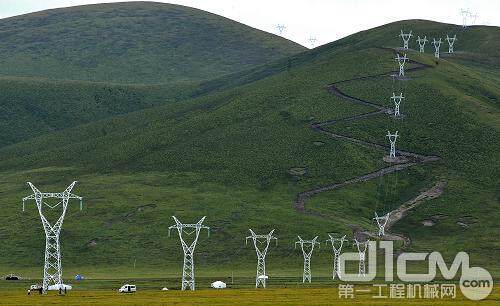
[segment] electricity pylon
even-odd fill
[[[402,32],[404,31],[402,29],[399,36],[402,38],[403,42],[403,49],[407,50],[408,48],[409,50],[409,41],[412,36],[413,36],[412,33],[411,29],[410,32],[406,34]]]
[[[195,277],[194,254],[195,249],[199,236],[201,229],[206,229],[209,237],[209,227],[202,224],[206,216],[202,217],[196,224],[184,224],[179,221],[175,216],[172,216],[176,224],[169,227],[169,237],[171,229],[176,229],[178,232],[184,254],[183,270],[182,279],[182,290],[186,290],[187,287],[191,290],[195,290]],[[183,237],[183,233],[189,236],[195,234],[193,241],[189,245],[185,241]]]
[[[310,46],[311,44],[311,48],[314,48],[316,44],[317,39],[315,37],[311,37],[308,39]]]
[[[391,134],[389,130],[387,135],[385,135],[389,138],[390,144],[390,152],[389,157],[391,158],[395,158],[396,156],[396,151],[395,146],[398,135],[398,131],[397,130],[395,134]]]
[[[250,229],[251,236],[246,236],[246,244],[248,241],[248,239],[252,239],[253,241],[257,256],[257,262],[256,285],[257,289],[261,284],[263,288],[266,288],[266,281],[268,277],[266,274],[265,256],[266,257],[270,242],[272,239],[276,239],[276,246],[277,244],[277,238],[273,236],[274,229],[270,231],[267,235],[257,235]],[[263,246],[262,249],[259,247]]]
[[[454,44],[457,39],[456,34],[452,37],[449,37],[447,34],[446,39],[447,41],[449,46],[449,50],[448,53],[453,53],[454,51]]]
[[[383,216],[378,216],[376,212],[375,211],[375,216],[373,219],[376,221],[379,228],[379,233],[377,234],[381,237],[385,235],[385,227],[389,219],[390,213],[390,212]]]
[[[461,13],[463,20],[463,26],[462,26],[464,29],[467,28],[467,17],[471,15],[471,12],[468,10],[461,9]]]
[[[328,234],[330,238],[325,242],[330,242],[332,246],[333,256],[334,254],[333,262],[333,266],[332,279],[335,279],[335,274],[340,279],[341,275],[340,273],[341,269],[340,264],[339,257],[341,253],[344,241],[345,242],[347,242],[346,235],[344,235],[341,237],[337,237],[333,234]],[[338,246],[335,245],[336,242],[338,242]]]
[[[360,242],[356,239],[354,239],[355,243],[354,243],[357,247],[359,255],[358,277],[362,277],[366,276],[365,264],[366,252],[369,242],[369,240],[363,241],[365,242]]]
[[[401,92],[400,95],[396,96],[394,92],[391,98],[391,99],[394,103],[394,115],[395,117],[399,117],[400,115],[400,106],[402,99],[406,99],[405,98]]]
[[[472,21],[472,25],[475,25],[476,23],[476,22],[478,15],[476,14],[472,14],[471,12],[470,17],[472,17],[475,19]]]
[[[435,57],[437,58],[441,57],[440,56],[439,52],[442,41],[441,37],[437,42],[435,38],[434,37],[432,44],[434,45],[435,51]]]
[[[299,244],[300,244],[304,259],[303,284],[307,281],[311,284],[311,272],[310,263],[313,251],[316,244],[320,245],[320,243],[316,241],[318,237],[318,236],[311,240],[303,240],[299,235],[298,237],[299,241],[295,242],[295,249],[298,243]]]
[[[428,40],[427,39],[425,35],[423,39],[421,39],[418,35],[417,41],[419,45],[419,49],[420,53],[424,53],[425,45]]]
[[[406,62],[408,59],[405,53],[403,57],[401,57],[398,53],[395,59],[397,60],[400,68],[399,71],[399,77],[404,77],[404,66]]]
[[[278,31],[278,35],[280,35],[281,36],[285,30],[286,28],[286,26],[282,24],[278,24],[277,26],[276,24],[276,27]]]
[[[27,182],[33,191],[33,194],[22,199],[23,203],[23,212],[25,209],[25,201],[30,200],[35,200],[42,223],[45,232],[46,238],[44,269],[43,283],[42,288],[45,293],[50,285],[55,285],[60,289],[63,283],[62,278],[62,268],[60,242],[59,237],[67,209],[69,199],[76,199],[80,200],[80,209],[82,209],[82,197],[72,194],[71,191],[76,183],[74,180],[63,192],[57,193],[44,193],[37,189],[31,182]],[[43,207],[46,206],[51,209],[55,208],[62,204],[62,212],[55,224],[51,224],[43,213]],[[61,199],[57,204],[51,205],[43,200],[47,198],[50,198]]]

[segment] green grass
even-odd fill
[[[378,299],[372,297],[378,295],[378,288],[371,285],[355,285],[354,290],[371,290],[367,292],[356,292],[353,299],[339,298],[338,286],[327,288],[309,288],[305,286],[301,288],[283,288],[251,289],[199,290],[193,292],[171,291],[159,291],[162,285],[158,283],[156,290],[145,289],[139,285],[137,294],[119,294],[114,290],[89,290],[81,291],[75,290],[70,292],[65,296],[58,296],[57,293],[51,292],[47,295],[41,296],[37,294],[28,296],[24,290],[1,290],[2,298],[0,304],[19,305],[44,305],[48,303],[58,305],[76,305],[89,304],[112,305],[203,305],[256,305],[330,305],[334,303],[340,305],[397,305],[455,305],[459,303],[463,305],[497,305],[499,297],[498,287],[494,287],[493,293],[486,299],[479,302],[467,300],[459,291],[454,299],[445,297],[441,299],[398,299],[394,298]],[[389,296],[386,291],[384,295]]]
[[[244,25],[211,13],[179,5],[149,2],[102,4],[82,6],[43,11],[0,20],[0,35],[2,42],[0,49],[0,75],[45,77],[62,80],[79,80],[128,83],[169,83],[181,81],[200,81],[212,79],[230,73],[240,71],[306,50],[304,47],[282,38]]]
[[[234,73],[255,69],[255,74],[260,78],[270,73],[269,68],[261,69],[262,65],[300,53],[307,49],[280,37],[254,29],[244,25],[210,13],[178,5],[148,2],[89,5],[44,11],[0,20],[0,36],[3,42],[0,49],[0,147],[12,144],[55,131],[142,109],[181,101],[208,93],[230,84],[234,86],[257,79],[249,73],[239,76]]]
[[[291,207],[296,194],[307,189],[348,179],[387,166],[381,159],[385,152],[326,137],[311,130],[308,126],[312,122],[369,112],[373,108],[352,104],[327,92],[326,85],[335,81],[384,72],[394,68],[393,53],[376,47],[399,45],[399,28],[413,28],[414,32],[447,33],[453,26],[421,21],[409,21],[389,25],[358,34],[293,57],[290,64],[285,60],[208,82],[194,91],[209,89],[206,94],[174,103],[152,105],[135,111],[131,107],[118,115],[111,112],[107,118],[79,124],[0,148],[0,193],[4,204],[0,220],[0,239],[6,242],[0,252],[0,271],[19,272],[36,277],[42,265],[43,235],[34,203],[22,214],[19,200],[30,192],[24,182],[32,181],[42,190],[62,190],[74,179],[80,180],[74,192],[85,197],[85,210],[78,213],[76,206],[70,209],[62,231],[62,249],[66,274],[83,273],[98,277],[137,275],[156,277],[178,275],[182,258],[177,236],[167,238],[167,227],[172,224],[171,215],[176,215],[184,222],[193,222],[206,215],[206,224],[214,228],[210,238],[202,236],[198,245],[196,261],[200,273],[228,276],[231,271],[242,272],[249,277],[254,274],[255,254],[252,246],[243,244],[249,227],[263,233],[275,227],[280,242],[268,255],[269,274],[273,276],[300,275],[302,256],[292,247],[297,235],[307,239],[319,235],[322,242],[328,232],[348,232],[352,223],[374,229],[371,219],[374,210],[384,210],[396,207],[439,179],[446,179],[449,184],[442,196],[426,203],[392,229],[412,238],[412,251],[437,250],[451,256],[462,249],[471,253],[471,266],[481,265],[497,276],[495,262],[498,192],[498,100],[500,96],[496,73],[483,75],[475,59],[476,55],[496,62],[495,52],[481,45],[486,37],[499,37],[499,28],[474,28],[458,37],[464,44],[456,47],[468,52],[455,59],[452,55],[436,63],[431,55],[409,55],[436,66],[413,74],[414,79],[404,83],[406,100],[402,110],[408,116],[398,122],[383,116],[332,126],[332,130],[383,144],[387,130],[400,129],[399,147],[425,154],[439,154],[441,161],[313,197],[306,205],[328,217],[300,214]],[[400,90],[389,78],[345,83],[338,86],[348,93],[380,103],[388,103],[393,90]],[[325,248],[316,255],[319,276],[330,274],[331,253]],[[448,217],[430,229],[421,225],[422,219],[442,213]],[[465,215],[474,220],[465,231],[456,222]],[[293,178],[287,171],[297,167],[306,169],[306,175]],[[154,103],[155,92],[145,91],[143,103]],[[132,271],[135,258],[137,272]],[[470,65],[466,54],[472,54]]]

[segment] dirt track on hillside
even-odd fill
[[[333,125],[340,121],[353,121],[362,120],[380,114],[391,114],[391,109],[378,104],[348,95],[340,90],[336,85],[340,83],[384,77],[389,77],[396,73],[394,70],[387,73],[370,75],[335,82],[327,86],[327,90],[332,94],[352,103],[360,104],[372,107],[377,110],[339,119],[335,119],[312,123],[310,128],[331,138],[338,139],[377,149],[388,150],[388,146],[381,145],[349,136],[331,132],[323,127]],[[306,208],[306,203],[308,199],[317,194],[341,188],[355,183],[364,182],[392,173],[403,170],[414,165],[437,161],[440,157],[431,155],[429,156],[413,152],[401,150],[396,150],[397,155],[406,157],[405,161],[388,166],[369,173],[346,180],[341,182],[337,182],[307,190],[299,193],[294,202],[294,209],[301,213],[310,214],[321,216],[322,215]],[[441,181],[430,189],[422,192],[418,196],[402,205],[397,209],[393,211],[387,225],[386,230],[390,229],[394,224],[406,216],[409,210],[413,209],[426,200],[431,199],[441,194],[446,183]],[[377,233],[365,231],[356,226],[352,226],[355,237],[361,236],[368,237],[403,241],[403,247],[405,248],[409,246],[411,242],[409,238],[402,235],[386,233],[383,237],[379,237]],[[417,66],[406,70],[406,72],[410,72],[423,69],[431,68],[431,66],[411,60],[409,62]]]

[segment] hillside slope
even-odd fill
[[[247,26],[211,13],[183,6],[151,2],[125,2],[80,6],[43,11],[0,20],[0,75],[49,77],[54,79],[98,81],[128,83],[161,83],[177,81],[196,81],[212,79],[225,74],[240,71],[306,50],[304,47],[282,38]]]
[[[0,147],[12,144],[45,134],[150,107],[168,104],[204,94],[219,89],[223,81],[218,81],[227,74],[260,67],[266,63],[301,52],[306,49],[285,39],[249,27],[213,14],[182,6],[150,2],[127,2],[73,7],[39,12],[0,20],[0,130]],[[232,86],[249,81],[232,76]]]
[[[476,58],[491,60],[497,65],[498,54],[482,53],[480,46],[486,36],[500,38],[500,29],[476,27],[468,30],[469,44],[455,46],[458,53],[435,60],[429,47],[424,55],[408,50],[409,57],[426,64],[426,68],[409,73],[410,81],[396,81],[388,76],[394,68],[394,48],[399,47],[398,28],[411,28],[415,34],[433,30],[442,35],[457,27],[422,21],[404,21],[357,34],[276,64],[251,71],[248,80],[268,70],[275,73],[256,81],[182,103],[160,106],[67,129],[0,149],[0,190],[5,209],[0,217],[0,234],[7,247],[0,250],[0,268],[22,270],[32,273],[42,259],[43,239],[35,208],[31,205],[23,215],[20,211],[19,199],[30,192],[23,182],[32,181],[43,190],[62,190],[73,178],[80,181],[75,193],[85,196],[86,208],[82,213],[73,208],[64,226],[62,237],[66,271],[82,271],[92,275],[125,275],[137,273],[128,268],[133,258],[141,258],[139,270],[148,275],[177,275],[181,258],[177,238],[167,239],[167,229],[174,214],[187,223],[206,215],[206,223],[214,229],[210,238],[201,238],[197,251],[198,272],[224,276],[234,270],[254,273],[254,251],[243,243],[249,227],[261,233],[275,228],[281,243],[268,254],[269,275],[300,275],[302,258],[292,247],[297,235],[305,239],[319,235],[323,241],[328,232],[351,233],[352,225],[374,230],[373,211],[384,212],[395,208],[441,180],[448,182],[443,194],[420,207],[393,228],[395,232],[412,238],[412,250],[436,250],[450,256],[463,249],[470,253],[472,265],[481,265],[497,273],[495,232],[498,225],[498,155],[500,126],[498,77],[495,72],[484,74]],[[398,149],[425,155],[438,155],[440,160],[429,164],[412,166],[402,171],[314,196],[306,204],[309,213],[298,212],[293,205],[296,195],[306,190],[348,180],[386,167],[387,148],[367,146],[341,139],[333,139],[310,128],[312,123],[352,117],[360,114],[362,120],[345,120],[324,128],[333,132],[380,145],[386,145],[386,130],[399,130]],[[330,92],[327,85],[342,80],[337,86],[347,94],[377,105],[389,106],[392,92],[404,91],[407,98],[402,107],[404,118],[398,121],[385,114],[362,117],[373,110],[373,106],[354,103]],[[318,252],[315,263],[318,275],[329,275],[331,257],[327,250]],[[381,38],[379,43],[366,39],[377,35]],[[362,79],[358,77],[378,74],[376,78]],[[422,225],[430,219],[434,226]],[[28,238],[21,233],[34,232]]]
[[[182,100],[193,95],[193,91],[197,88],[193,83],[179,83],[164,85],[141,85],[100,83],[83,81],[68,81],[34,78],[0,77],[0,131],[0,147],[17,143],[42,135],[102,119],[135,111],[150,107],[174,103]],[[198,95],[204,94],[200,90],[196,90]]]

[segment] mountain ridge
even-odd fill
[[[225,74],[244,70],[250,67],[304,51],[306,48],[283,38],[245,25],[217,15],[184,6],[153,2],[121,2],[60,8],[0,19],[0,38],[4,41],[0,48],[0,74],[18,76],[43,76],[58,79],[74,79],[126,83],[160,83],[176,81],[199,81],[211,79]]]

